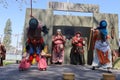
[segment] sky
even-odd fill
[[[6,0],[8,3],[7,9],[2,6],[4,5],[0,4],[0,36],[0,37],[4,37],[2,36],[1,35],[3,35],[4,31],[4,29],[7,19],[8,21],[9,17],[12,23],[12,27],[11,25],[12,29],[12,44],[10,45],[17,46],[17,37],[14,35],[19,34],[18,38],[18,42],[22,41],[21,40],[21,38],[23,31],[24,24],[25,20],[26,8],[30,8],[30,0],[26,0],[27,2],[28,3],[24,3],[20,2],[23,4],[21,4],[15,0]],[[103,13],[107,13],[118,14],[119,18],[118,17],[119,21],[119,26],[120,24],[120,8],[119,3],[120,5],[120,0],[35,0],[36,1],[34,4],[34,0],[33,0],[33,8],[43,9],[47,9],[48,7],[48,2],[51,1],[65,2],[69,1],[71,3],[75,3],[90,4],[94,4],[99,5],[100,11],[98,12]],[[19,1],[21,0],[16,0],[18,1]],[[120,27],[119,30],[120,32]],[[83,15],[85,15],[84,13]]]

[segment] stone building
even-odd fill
[[[99,12],[99,7],[98,5],[90,4],[75,4],[71,3],[57,2],[49,2],[49,8],[47,9],[32,9],[33,15],[36,18],[41,22],[46,25],[49,29],[49,34],[48,34],[44,36],[45,42],[49,47],[49,51],[51,51],[51,39],[53,34],[55,33],[56,29],[60,28],[62,29],[62,33],[66,36],[67,40],[66,40],[65,57],[65,63],[68,64],[69,64],[69,56],[71,47],[71,43],[70,38],[74,35],[75,31],[79,31],[81,32],[83,37],[84,37],[86,41],[85,52],[85,56],[86,62],[87,64],[91,64],[92,60],[92,57],[93,53],[91,47],[92,39],[90,37],[91,31],[89,30],[93,27],[97,27],[98,26],[100,21],[104,19],[105,20],[108,22],[108,32],[109,34],[112,38],[109,40],[111,47],[112,50],[118,48],[118,37],[119,39],[118,30],[118,14],[104,13]],[[92,13],[92,16],[80,16],[62,15],[56,15],[55,16],[54,11],[68,11],[73,12]],[[26,27],[28,27],[28,25],[30,18],[31,9],[29,8],[27,9],[26,10],[25,22],[24,29],[24,42],[26,39]]]

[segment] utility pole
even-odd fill
[[[18,51],[18,46],[19,34],[15,34],[15,36],[17,39],[15,52],[16,59],[16,63],[18,63],[18,57],[17,59]]]
[[[13,53],[17,54],[18,50],[18,44],[19,34],[15,34],[14,37],[15,35],[17,42],[16,40],[16,45],[15,52]]]

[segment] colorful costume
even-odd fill
[[[5,60],[6,52],[6,48],[5,50],[4,44],[3,46],[0,42],[0,66],[3,66],[3,60]]]
[[[64,59],[64,49],[65,41],[65,37],[61,34],[61,30],[59,28],[57,31],[58,33],[52,37],[52,44],[53,42],[52,47],[53,45],[52,50],[52,63],[58,64],[56,63],[61,64],[62,64]]]
[[[26,54],[23,58],[20,64],[19,68],[20,70],[24,69],[28,69],[30,66],[32,64],[36,62],[38,63],[38,69],[40,69],[41,71],[40,64],[42,63],[40,63],[42,59],[41,58],[41,53],[44,48],[44,41],[41,35],[42,28],[43,27],[39,26],[37,19],[33,18],[31,18],[29,22],[29,28],[27,30],[27,34],[26,49],[26,53],[25,51]]]
[[[76,65],[78,64],[83,65],[85,63],[84,56],[84,51],[83,47],[84,45],[84,41],[82,37],[81,38],[81,33],[79,32],[78,31],[72,39],[72,47],[70,55],[70,63]],[[78,37],[78,35],[79,35],[79,36]]]
[[[107,22],[104,20],[103,19],[100,23],[100,27],[98,27],[95,31],[94,29],[93,38],[93,52],[94,54],[92,66],[93,66],[93,71],[95,68],[96,67],[111,68],[112,66],[112,58],[110,46],[107,39],[108,39],[108,34],[106,29],[107,25]]]

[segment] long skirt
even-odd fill
[[[0,66],[3,66],[3,60],[4,59],[0,58]]]
[[[55,53],[53,50],[52,59],[52,63],[63,63],[64,59],[64,50],[63,50],[59,53]]]
[[[62,64],[64,61],[64,47],[60,47],[64,45],[62,44],[56,44],[58,45],[54,45],[52,53],[52,63],[55,64]]]
[[[109,48],[108,52],[108,56],[109,62],[105,64],[101,64],[99,59],[98,58],[98,54],[96,48],[93,53],[94,53],[93,62],[92,61],[92,66],[97,67],[108,68],[112,68],[112,59],[111,50]]]
[[[84,54],[83,52],[82,54],[80,50],[83,49],[78,47],[74,47],[71,49],[70,56],[70,64],[77,65],[77,64],[82,65],[86,64],[85,63]]]

